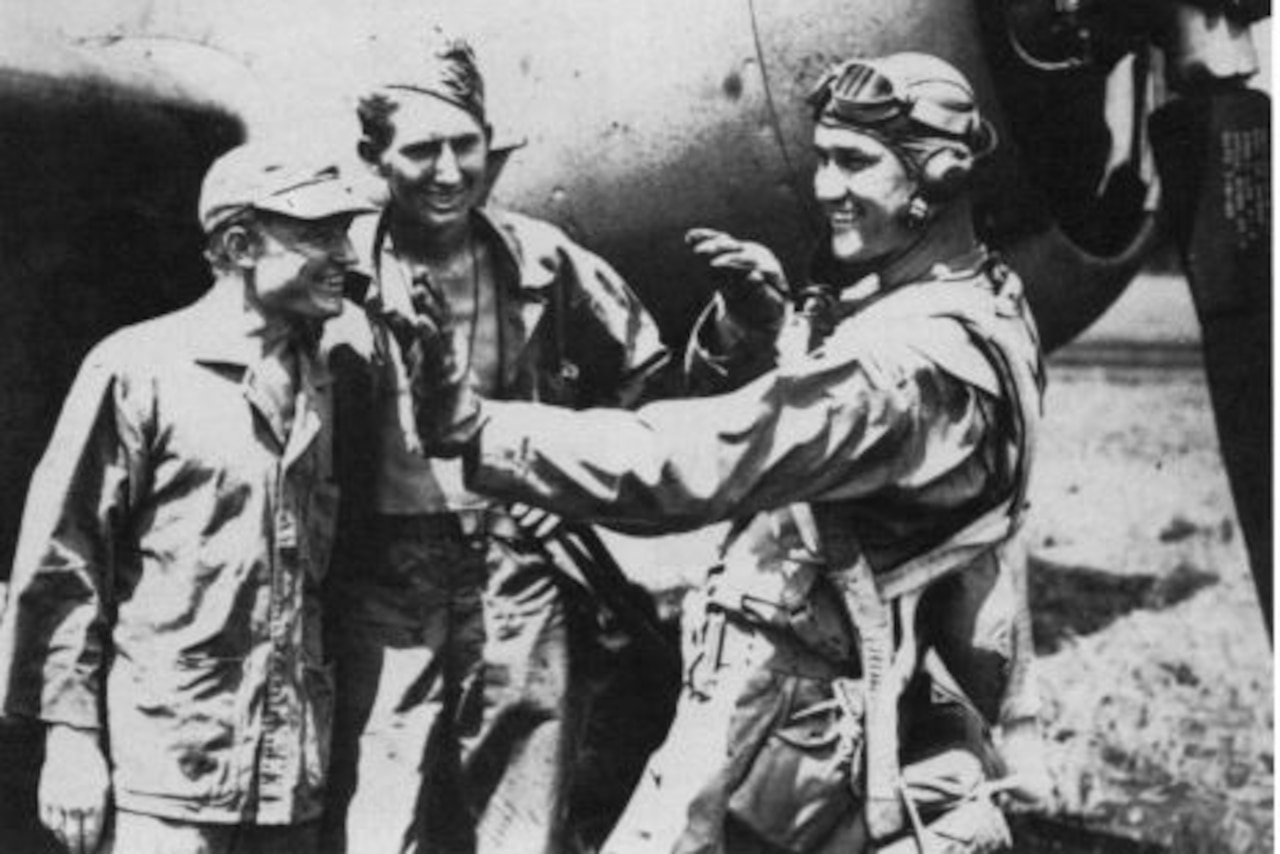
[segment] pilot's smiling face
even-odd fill
[[[486,129],[468,112],[436,97],[423,94],[404,98],[390,118],[393,134],[391,142],[378,158],[377,169],[387,183],[392,203],[429,228],[443,228],[466,219],[471,210],[479,205],[484,196],[488,143]]]
[[[898,156],[877,138],[850,128],[819,124],[815,130],[814,147],[818,162],[814,177],[814,193],[830,225],[832,254],[839,262],[864,264],[892,255],[909,245],[918,236],[906,226],[906,212],[918,189],[917,183]]]

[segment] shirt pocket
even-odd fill
[[[860,763],[861,736],[859,723],[848,720],[822,681],[789,676],[790,711],[773,726],[742,781],[731,794],[727,808],[734,817],[783,851],[813,851],[837,826],[857,809],[851,773]]]
[[[122,793],[131,792],[189,802],[228,807],[237,801],[246,752],[251,755],[257,739],[251,729],[249,702],[253,692],[244,687],[244,659],[200,656],[185,656],[169,662],[117,662],[109,682],[109,704],[111,711],[111,738],[116,786]]]

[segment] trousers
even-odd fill
[[[335,660],[338,684],[330,791],[324,837],[326,851],[374,854],[427,851],[532,854],[560,851],[573,722],[568,694],[569,654],[563,604],[549,566],[479,531],[467,533],[449,517],[385,517],[372,543],[367,585],[350,587],[334,604],[329,648]]]
[[[836,698],[835,680],[857,682],[856,675],[805,649],[797,640],[767,626],[751,625],[716,612],[694,593],[686,607],[686,681],[667,740],[651,759],[625,811],[602,849],[605,854],[831,854],[871,850],[858,792],[862,761],[861,712]],[[904,701],[902,758],[907,789],[928,822],[964,802],[995,766],[985,740],[985,726],[977,710],[957,696],[946,696],[922,676]],[[999,847],[984,843],[965,850],[984,851]]]

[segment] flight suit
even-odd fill
[[[919,633],[947,664],[958,669],[992,667],[1006,678],[1016,636],[1008,572],[1001,572],[1002,549],[1025,499],[1032,436],[1039,414],[1042,371],[1036,336],[1015,275],[981,251],[931,276],[841,308],[842,317],[825,343],[728,394],[695,400],[651,403],[634,412],[567,413],[510,402],[488,403],[468,482],[477,491],[544,506],[560,514],[636,532],[693,528],[729,518],[735,521],[717,569],[692,608],[685,689],[667,743],[653,758],[625,814],[604,849],[611,852],[718,852],[762,845],[803,852],[865,841],[854,788],[860,766],[859,635],[833,578],[834,556],[806,542],[796,505],[809,506],[821,526],[854,532],[860,552],[879,576],[923,558],[994,512],[1008,519],[959,566],[948,567],[921,603]],[[903,703],[917,720],[939,714],[957,723],[941,744],[912,744],[912,714],[904,719],[904,761],[926,759],[959,744],[974,762],[948,762],[941,776],[963,793],[990,770],[981,748],[983,723],[968,701],[951,697],[945,702]],[[815,788],[793,802],[791,815],[765,815],[751,794],[800,790],[795,781],[777,782],[779,772],[796,766],[766,749],[780,738],[791,747],[817,740],[829,754],[814,760],[846,773],[805,777]],[[914,690],[941,701],[947,694],[945,679]],[[974,603],[966,612],[930,603],[967,597]],[[947,732],[931,724],[915,731]],[[1005,691],[999,678],[991,696]]]

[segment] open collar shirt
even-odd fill
[[[218,287],[184,310],[115,333],[90,352],[69,394],[49,447],[31,482],[7,610],[0,628],[0,698],[5,712],[107,733],[116,805],[123,809],[181,820],[283,824],[314,818],[320,810],[331,718],[332,686],[320,645],[319,586],[329,562],[338,495],[331,460],[331,382],[328,370],[303,347],[291,430],[262,379],[259,342],[243,333],[241,296],[233,289]]]
[[[619,274],[601,258],[572,241],[555,225],[511,212],[485,208],[473,212],[475,235],[493,251],[495,280],[484,285],[495,290],[498,319],[498,397],[568,405],[628,405],[651,390],[645,386],[668,363],[657,325]],[[486,507],[487,501],[465,489],[458,460],[426,460],[418,450],[405,372],[386,331],[376,326],[374,332],[383,372],[380,400],[378,481],[375,500],[381,512],[400,516]],[[367,236],[357,235],[357,244],[368,249],[367,271],[373,280],[373,292],[386,309],[411,314],[411,278],[381,224],[371,218],[356,225],[375,231]]]

